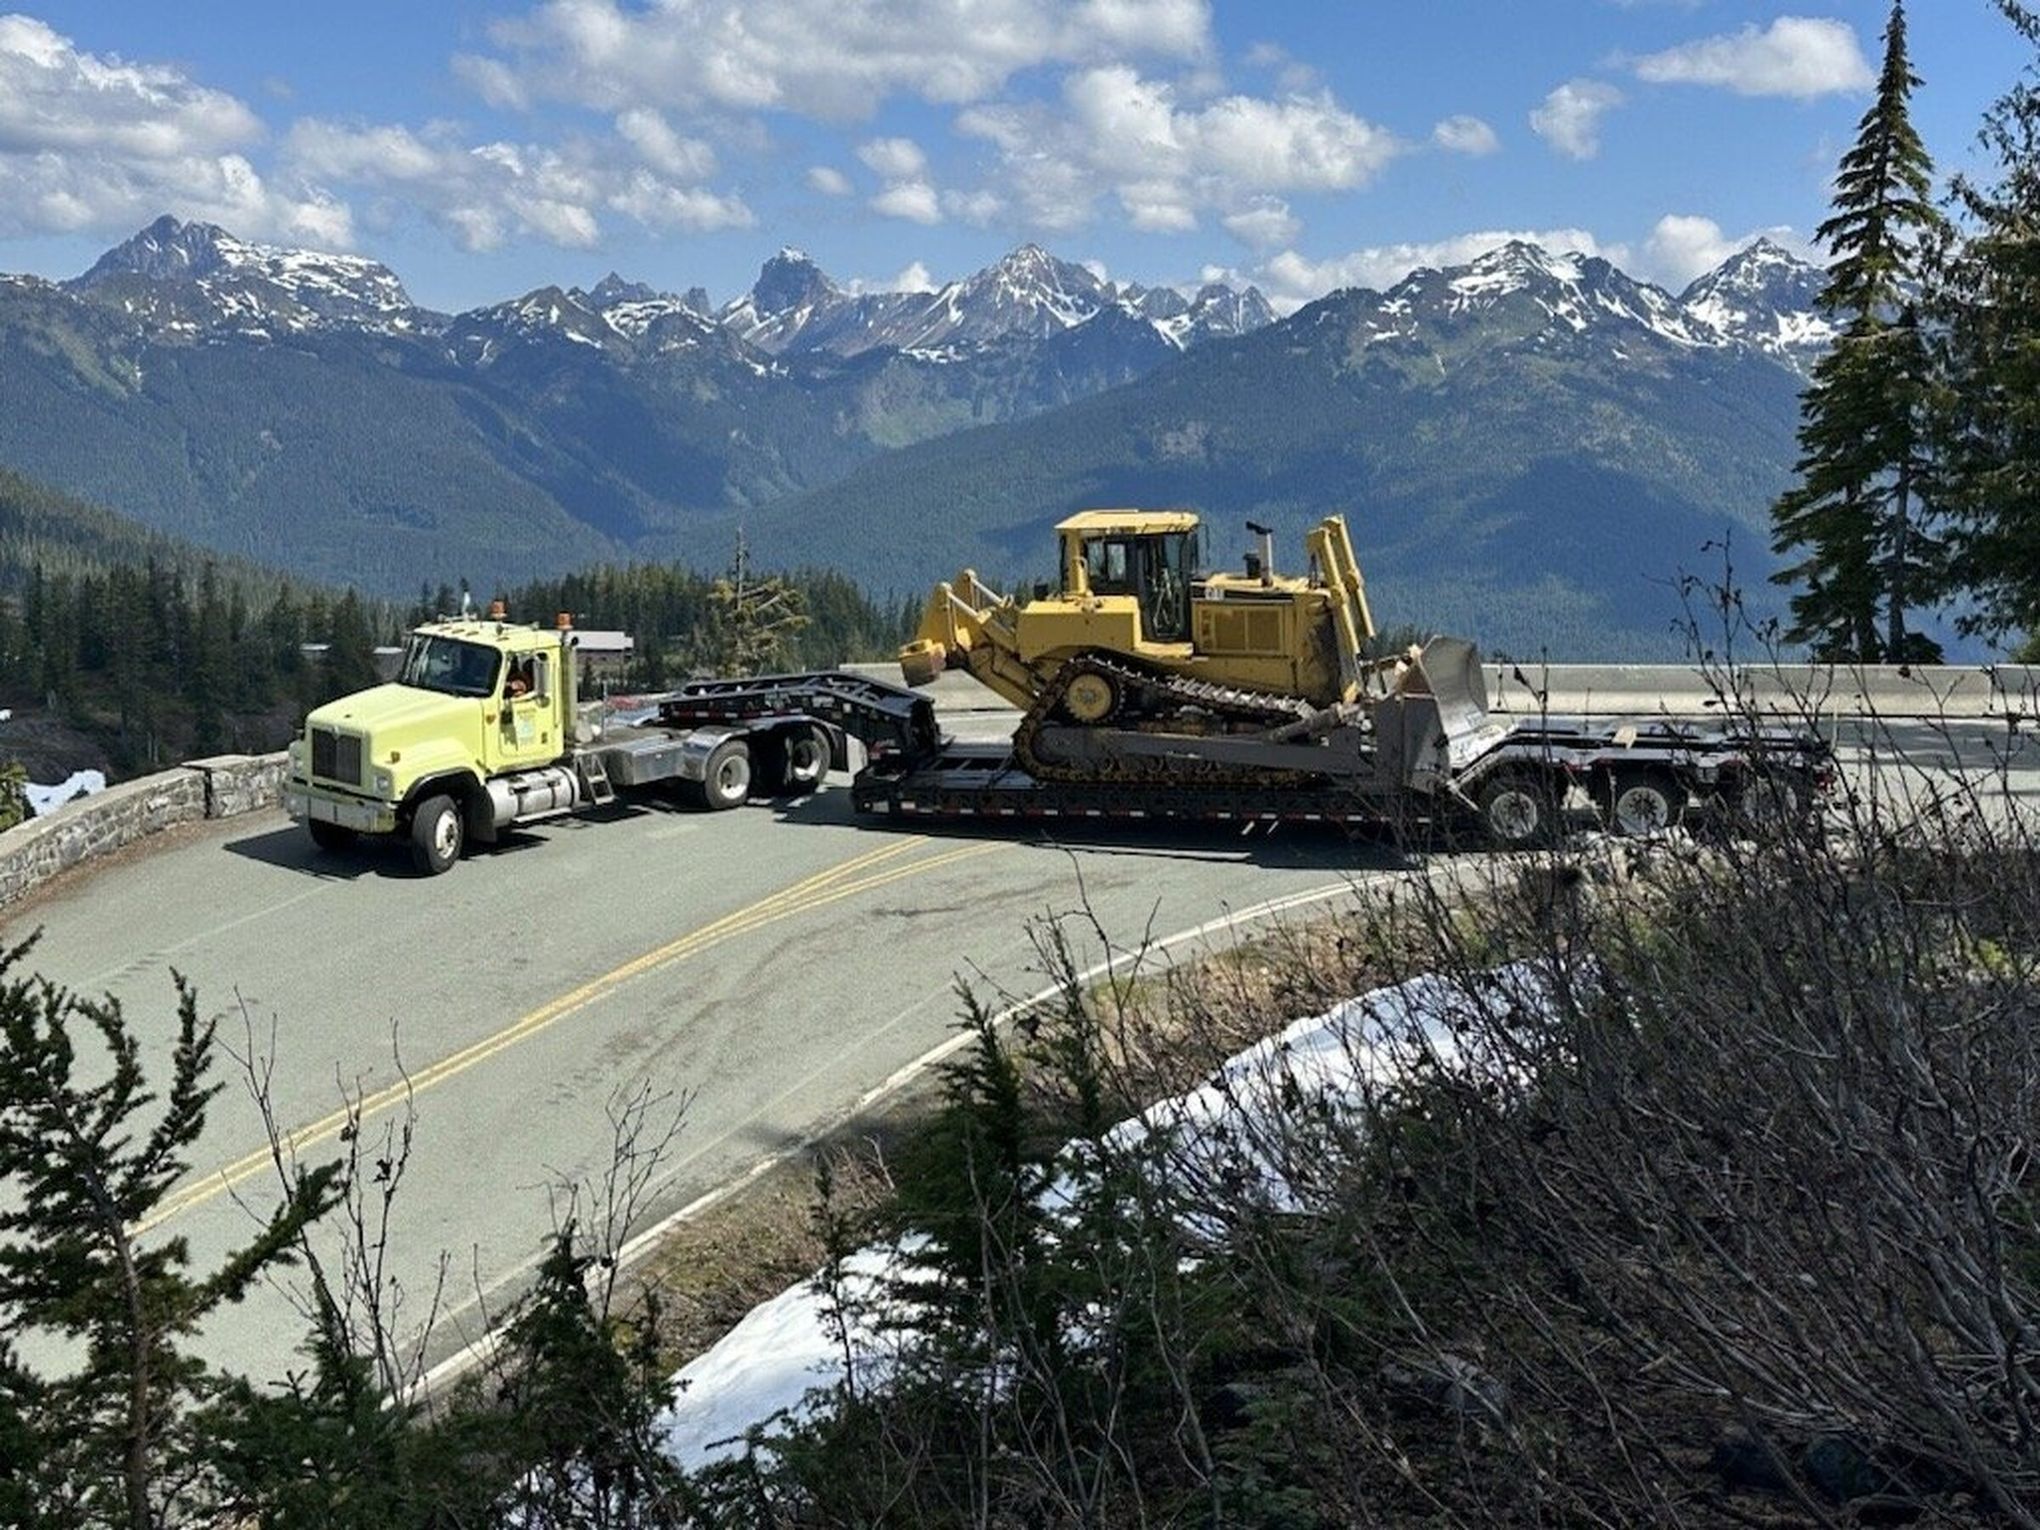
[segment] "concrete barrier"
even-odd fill
[[[66,803],[50,813],[0,833],[0,907],[13,902],[68,868],[112,852],[180,823],[234,816],[272,805],[279,799],[287,756],[281,754],[214,757],[113,786]]]
[[[1788,716],[1845,715],[1903,718],[2003,718],[2015,723],[2040,717],[2040,666],[1887,666],[1753,665],[1728,673],[1691,666],[1490,664],[1487,668],[1490,706],[1513,715],[1543,710],[1558,714],[1702,713],[1719,710],[1725,690],[1733,684],[1739,705]]]

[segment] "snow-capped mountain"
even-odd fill
[[[1833,343],[1835,326],[1817,307],[1816,300],[1825,280],[1824,272],[1767,239],[1760,239],[1693,283],[1680,295],[1680,305],[1698,322],[1733,341],[1776,354],[1798,367]]]
[[[1363,319],[1365,346],[1401,340],[1444,354],[1508,344],[1603,351],[1614,362],[1630,361],[1637,348],[1683,350],[1756,350],[1800,371],[1833,335],[1813,304],[1824,273],[1767,241],[1737,254],[1676,297],[1657,285],[1636,280],[1601,257],[1554,252],[1517,240],[1457,267],[1417,269],[1383,295],[1357,294],[1374,301]]]
[[[63,285],[160,327],[268,333],[335,327],[397,331],[416,329],[430,318],[416,309],[396,275],[378,262],[361,257],[252,244],[211,223],[183,223],[166,215],[103,255],[85,274]]]
[[[986,346],[1050,339],[1115,308],[1150,323],[1176,349],[1211,338],[1242,333],[1272,320],[1273,311],[1256,288],[1239,292],[1215,283],[1190,299],[1170,288],[1117,287],[1083,266],[1064,261],[1031,243],[967,278],[924,293],[889,291],[852,294],[839,287],[803,252],[786,248],[765,264],[752,290],[722,310],[720,321],[750,342],[773,352],[823,352],[846,357],[885,347],[934,360],[953,359]]]
[[[583,294],[548,285],[514,300],[459,314],[449,322],[442,337],[452,358],[465,364],[483,368],[498,359],[506,345],[522,340],[563,340],[601,351],[622,343],[625,337]]]

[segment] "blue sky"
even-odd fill
[[[274,0],[50,0],[10,14],[0,0],[0,269],[69,276],[159,212],[219,222],[250,239],[359,251],[391,264],[419,302],[454,310],[552,283],[588,285],[612,268],[661,287],[733,297],[780,244],[804,247],[842,282],[911,286],[963,275],[1028,239],[1131,280],[1188,283],[1219,273],[1256,282],[1286,307],[1347,283],[1387,284],[1412,265],[1463,258],[1511,233],[1608,254],[1636,274],[1677,286],[1760,232],[1802,245],[1823,214],[1829,175],[1868,100],[1887,0],[874,0],[363,0],[344,6],[281,5]],[[1944,170],[1968,160],[1979,115],[2027,60],[1989,0],[1912,0],[1917,122]]]

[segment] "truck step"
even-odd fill
[[[606,805],[615,801],[617,794],[608,774],[606,763],[600,754],[591,752],[580,755],[577,760],[578,772],[589,802],[595,805]]]

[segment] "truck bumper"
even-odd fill
[[[383,804],[339,796],[294,781],[285,783],[282,802],[290,817],[298,821],[320,821],[363,833],[386,834],[396,831],[397,821],[395,809]]]

